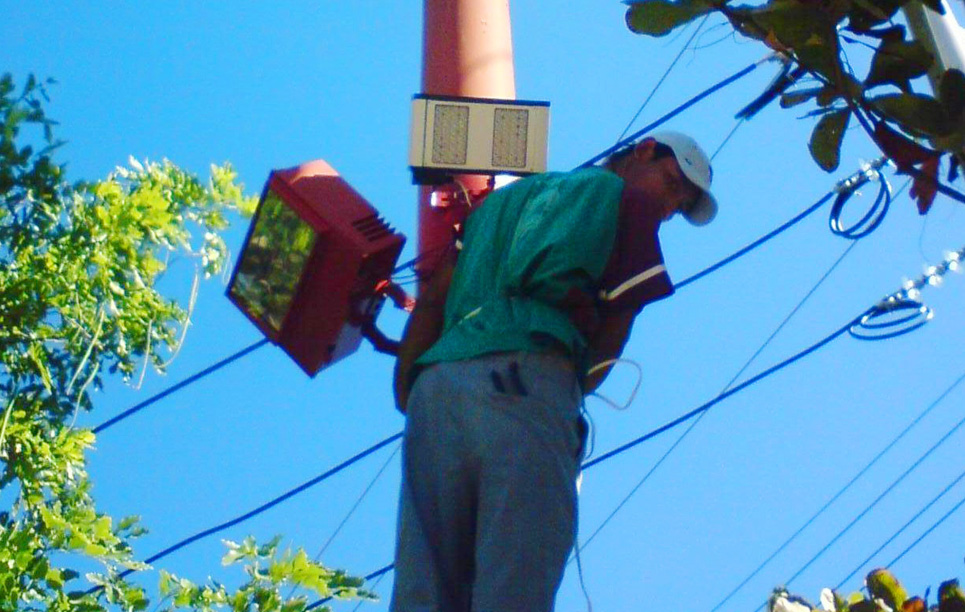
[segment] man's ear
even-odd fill
[[[635,159],[639,159],[645,161],[649,161],[653,158],[656,145],[656,141],[652,138],[646,138],[639,142],[634,148],[633,155]]]

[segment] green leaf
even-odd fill
[[[918,94],[901,93],[903,94],[888,94],[873,98],[869,101],[887,118],[901,125],[903,129],[910,130],[924,136],[943,136],[948,134],[952,131],[949,120],[941,103],[929,96]]]
[[[896,611],[901,610],[904,603],[908,598],[908,594],[897,579],[888,570],[882,569],[876,569],[869,573],[866,578],[866,583],[869,591],[873,597],[882,599],[891,609]]]
[[[883,39],[875,53],[865,84],[868,87],[885,84],[893,84],[905,91],[909,91],[909,85],[908,81],[926,74],[934,61],[934,57],[917,41],[906,41],[901,38],[891,36]],[[904,37],[902,33],[897,35]]]
[[[662,36],[699,16],[712,11],[712,5],[706,0],[681,0],[674,2],[667,0],[642,0],[631,5],[626,14],[626,22],[629,29],[635,33],[656,36]]]
[[[837,169],[840,159],[840,150],[844,135],[850,116],[850,109],[833,111],[823,116],[816,126],[812,134],[809,146],[812,157],[819,166],[828,173]]]
[[[820,87],[796,91],[781,95],[780,104],[782,108],[790,108],[801,104],[816,97],[818,93],[824,89]]]

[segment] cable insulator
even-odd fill
[[[932,310],[919,301],[908,299],[889,299],[880,303],[871,309],[856,322],[849,330],[852,337],[863,340],[881,340],[893,338],[911,332],[925,325],[933,316]]]
[[[881,158],[866,167],[862,173],[855,175],[839,185],[837,189],[838,193],[830,211],[829,222],[830,230],[836,235],[852,240],[857,240],[868,235],[878,228],[888,212],[892,198],[892,187],[885,177],[878,170],[887,162],[886,158]],[[841,215],[845,205],[859,188],[872,180],[879,181],[878,193],[873,204],[863,217],[848,227],[844,227],[841,221]]]

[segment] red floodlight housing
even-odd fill
[[[363,336],[370,334],[385,297],[383,290],[392,272],[405,240],[382,220],[375,209],[321,159],[290,169],[272,171],[268,180],[227,291],[228,297],[271,341],[280,346],[309,376],[357,350]]]

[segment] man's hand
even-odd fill
[[[394,375],[394,389],[396,408],[405,414],[415,361],[434,344],[441,334],[443,329],[445,304],[455,265],[454,261],[447,258],[436,270],[420,296],[406,326],[400,345]]]
[[[632,310],[604,314],[601,319],[599,327],[589,342],[590,367],[620,357],[631,332],[634,319],[636,315]],[[612,365],[608,365],[597,370],[588,376],[585,382],[584,391],[590,393],[598,388],[611,370]]]

